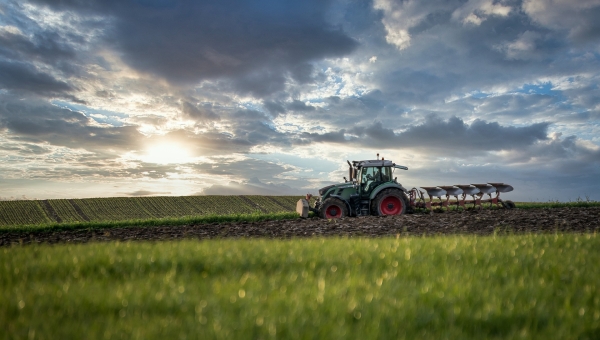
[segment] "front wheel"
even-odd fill
[[[348,210],[345,203],[341,200],[337,198],[327,198],[322,204],[320,210],[320,217],[328,219],[335,219],[344,217],[348,216]]]
[[[377,195],[372,204],[372,211],[375,215],[379,216],[392,215],[400,215],[405,213],[408,205],[406,197],[400,190],[396,189],[385,189]]]

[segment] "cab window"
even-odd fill
[[[374,181],[375,179],[375,169],[377,168],[371,167],[366,167],[362,169],[361,180],[361,184],[365,185]]]
[[[381,173],[382,176],[381,181],[387,182],[392,180],[392,172],[391,167],[383,167]]]

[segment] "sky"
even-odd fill
[[[453,1],[379,0],[230,0],[208,1],[180,0],[0,0],[0,200],[167,195],[303,195],[347,177],[347,160],[375,159],[378,154],[410,169],[394,173],[404,188],[503,181],[516,188],[504,198],[523,201],[600,199],[600,0]]]

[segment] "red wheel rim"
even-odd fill
[[[342,208],[336,205],[331,205],[325,209],[325,217],[329,219],[336,218],[340,218],[342,213]]]
[[[383,199],[380,204],[380,210],[383,215],[396,215],[401,213],[402,209],[402,203],[400,199],[394,196],[388,196]]]

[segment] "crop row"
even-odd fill
[[[39,201],[0,201],[0,225],[11,225],[34,224],[38,224],[47,223],[53,221],[47,215]]]
[[[261,213],[293,212],[299,196],[181,196],[179,197],[138,197],[128,198],[124,197],[77,199],[56,199],[40,201],[0,201],[0,226],[4,226],[61,222],[65,223],[91,221],[120,221],[136,219],[144,219],[215,215],[227,215]]]

